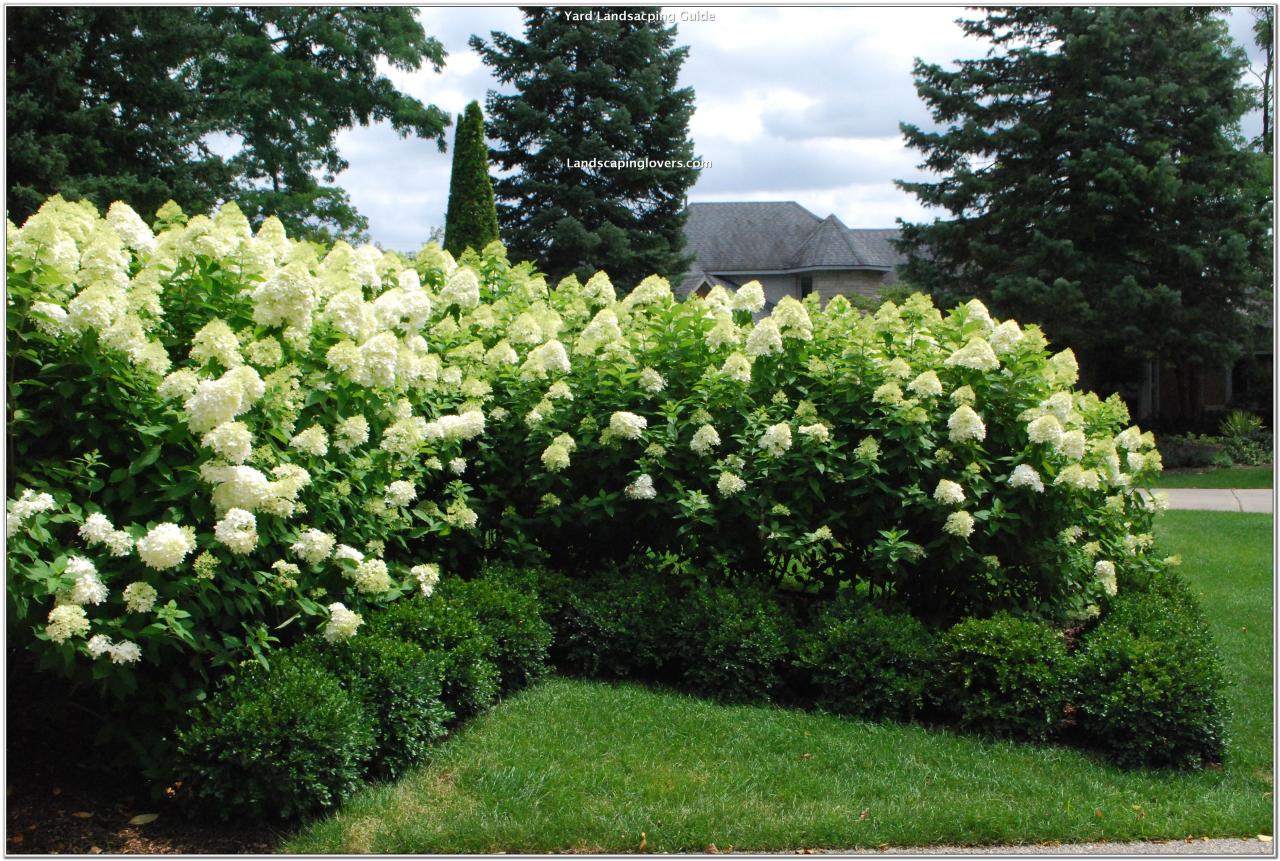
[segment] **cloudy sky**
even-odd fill
[[[678,24],[678,43],[690,46],[680,83],[695,90],[696,109],[690,128],[698,156],[711,162],[689,194],[690,200],[795,200],[822,217],[833,212],[850,227],[893,227],[896,218],[918,220],[933,217],[909,195],[896,189],[892,180],[916,178],[919,153],[906,149],[897,128],[900,121],[928,124],[928,115],[915,93],[910,68],[915,57],[938,64],[985,54],[986,44],[965,38],[954,20],[966,14],[964,7],[899,7],[864,8],[664,7],[667,12],[709,11],[716,19]],[[399,138],[387,125],[344,131],[338,145],[351,167],[337,178],[369,220],[371,237],[386,248],[414,251],[445,218],[451,155],[439,153],[432,141]],[[522,17],[516,7],[423,7],[418,12],[426,31],[441,41],[449,55],[443,72],[387,73],[402,90],[455,114],[498,86],[467,42],[470,35],[499,31],[522,35]],[[1240,6],[1231,16],[1232,35],[1254,55],[1248,10]],[[1248,117],[1245,133],[1256,136],[1261,121]]]

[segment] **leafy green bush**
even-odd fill
[[[954,626],[941,637],[941,669],[936,697],[943,711],[956,717],[961,728],[998,736],[1041,741],[1056,732],[1062,719],[1066,696],[1066,649],[1061,633],[1041,624],[1001,614],[989,619],[969,619]]]
[[[368,624],[368,632],[405,640],[418,645],[426,652],[440,656],[442,669],[442,699],[457,721],[490,707],[497,697],[500,683],[499,670],[494,660],[497,648],[492,637],[485,633],[475,616],[465,604],[445,602],[437,593],[429,597],[417,596],[397,603],[373,615]]]
[[[812,630],[805,635],[799,656],[799,664],[809,674],[814,686],[816,704],[829,711],[873,719],[911,719],[923,709],[928,680],[932,672],[936,643],[930,631],[913,616],[903,613],[887,613],[858,596],[842,596],[823,609]]]
[[[193,800],[224,818],[296,818],[332,808],[349,796],[359,785],[365,767],[376,746],[372,716],[321,665],[300,656],[281,654],[274,658],[269,672],[257,667],[225,678],[208,701],[191,712],[189,726],[178,732],[179,771]]]
[[[1221,762],[1224,752],[1225,698],[1221,661],[1198,609],[1175,597],[1154,591],[1124,595],[1115,600],[1103,622],[1086,636],[1073,661],[1072,699],[1080,734],[1120,764],[1133,767],[1150,766],[1196,767],[1205,762]]]
[[[254,228],[233,203],[192,218],[168,204],[152,227],[122,203],[102,216],[89,205],[52,198],[22,226],[7,230],[7,326],[11,458],[7,593],[13,637],[64,678],[173,717],[195,702],[218,672],[323,628],[329,638],[359,636],[359,619],[427,588],[437,572],[473,572],[485,558],[540,559],[574,573],[641,554],[678,556],[709,578],[791,576],[804,588],[873,587],[902,595],[920,617],[952,619],[1004,609],[1057,620],[1076,615],[1101,596],[1089,547],[1111,548],[1150,531],[1152,514],[1137,492],[1161,467],[1152,436],[1130,426],[1123,402],[1073,390],[1079,371],[1070,350],[1051,355],[1039,328],[995,320],[977,300],[944,313],[919,294],[862,315],[844,298],[782,299],[767,317],[760,283],[681,302],[659,276],[615,287],[604,272],[551,285],[527,263],[512,263],[497,242],[455,258],[430,243],[410,261],[374,247],[292,241],[275,218]],[[603,660],[606,672],[655,667],[661,654],[600,655],[589,643],[619,623],[603,616],[578,626],[582,664]],[[446,694],[477,694],[463,712],[486,700],[482,688],[446,674]],[[615,594],[614,605],[645,627],[654,609]]]
[[[564,671],[605,678],[657,677],[670,662],[672,599],[668,583],[663,577],[640,567],[624,566],[585,577],[569,578],[554,574],[545,577],[542,595],[555,635],[552,651],[553,661]]]
[[[744,586],[730,587],[699,584],[682,593],[674,610],[674,652],[682,685],[694,691],[727,700],[744,701],[768,701],[778,693],[784,669],[793,651],[787,638],[791,629],[783,608],[768,591]]]
[[[441,599],[448,603],[461,603],[474,615],[485,633],[492,638],[495,648],[493,659],[499,670],[502,691],[510,692],[526,685],[545,674],[548,669],[548,654],[553,635],[550,625],[542,618],[540,605],[536,595],[520,589],[499,576],[490,575],[469,582],[454,577],[446,581],[440,588]]]
[[[325,667],[364,707],[375,723],[375,751],[370,763],[370,774],[378,778],[393,779],[424,758],[431,743],[443,737],[452,714],[441,700],[445,658],[442,652],[425,652],[414,643],[377,635],[366,635],[332,643],[313,637],[293,649]]]

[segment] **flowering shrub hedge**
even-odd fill
[[[758,283],[683,303],[655,276],[621,297],[604,273],[551,286],[527,264],[511,265],[497,243],[457,260],[430,244],[412,261],[374,248],[292,242],[273,218],[255,232],[232,203],[210,218],[163,207],[153,228],[120,203],[102,217],[89,206],[52,199],[21,228],[8,225],[10,481],[8,583],[10,618],[50,665],[123,694],[148,677],[176,699],[196,697],[211,673],[311,629],[337,640],[356,634],[369,609],[432,590],[441,573],[472,569],[484,558],[535,559],[570,570],[645,549],[676,553],[710,576],[783,575],[818,591],[856,580],[932,619],[1009,609],[1047,618],[1082,617],[1114,591],[1117,574],[1150,567],[1150,511],[1134,489],[1161,468],[1151,435],[1129,426],[1123,402],[1073,391],[1077,367],[1069,350],[1051,355],[1038,328],[993,319],[977,301],[943,314],[921,295],[864,316],[843,299],[781,300],[767,317]]]

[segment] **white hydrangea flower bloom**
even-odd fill
[[[364,554],[358,550],[346,544],[339,544],[333,554],[336,560],[348,560],[359,563],[364,561]]]
[[[994,351],[999,355],[1009,352],[1022,340],[1024,336],[1017,322],[1012,320],[1006,320],[997,326],[989,337],[989,342]]]
[[[115,530],[105,537],[104,543],[111,555],[117,557],[121,557],[129,555],[132,550],[134,545],[134,541],[131,535],[127,532],[123,530]]]
[[[60,644],[75,636],[82,636],[89,631],[90,624],[82,607],[75,604],[59,604],[50,612],[45,630],[46,635],[53,641]]]
[[[938,483],[934,492],[933,497],[936,501],[949,505],[958,505],[963,504],[965,497],[962,486],[955,482],[945,479],[941,479]]]
[[[111,646],[109,652],[112,662],[116,664],[130,664],[138,662],[142,656],[141,648],[136,643],[129,641],[122,641]]]
[[[413,483],[406,480],[398,480],[392,482],[387,486],[384,498],[386,505],[394,507],[403,507],[408,505],[417,498],[417,492]]]
[[[623,411],[616,411],[610,417],[609,427],[613,434],[624,439],[638,439],[647,427],[647,419],[634,413]]]
[[[380,594],[389,590],[392,584],[385,561],[378,559],[372,559],[358,564],[353,576],[353,580],[358,591],[365,594]]]
[[[52,496],[45,492],[37,493],[28,488],[24,490],[18,500],[10,502],[7,520],[7,537],[13,537],[16,533],[29,518],[40,513],[51,510],[55,507],[55,502]]]
[[[949,438],[952,442],[962,442],[970,440],[980,441],[986,438],[986,430],[981,418],[969,405],[961,405],[956,409],[948,420]]]
[[[745,348],[748,356],[756,357],[783,353],[783,344],[782,335],[775,321],[770,317],[759,321],[748,335]]]
[[[768,427],[758,440],[758,446],[772,457],[778,457],[790,449],[792,445],[792,435],[790,426],[786,423],[779,423]]]
[[[819,423],[813,423],[815,424],[803,425],[798,428],[798,433],[811,439],[818,443],[827,442],[830,438],[830,432],[826,425]]]
[[[1142,444],[1140,429],[1136,426],[1131,426],[1123,431],[1115,437],[1115,445],[1119,448],[1128,451],[1134,451],[1140,448]]]
[[[721,444],[721,439],[713,426],[709,424],[703,424],[695,432],[689,446],[696,454],[703,455],[710,454],[713,449]]]
[[[76,578],[67,598],[68,602],[78,605],[99,605],[105,601],[109,592],[92,563],[84,557],[72,557],[68,562],[65,570],[66,574]]]
[[[1116,575],[1116,569],[1114,563],[1106,560],[1100,560],[1095,563],[1094,569],[1094,573],[1097,579],[1103,584],[1104,590],[1108,595],[1113,596],[1117,594],[1118,590]]]
[[[229,421],[221,424],[204,434],[201,440],[202,445],[211,450],[221,458],[233,464],[242,464],[252,455],[253,437],[247,425],[238,421]]]
[[[239,342],[235,333],[225,321],[215,318],[202,327],[193,337],[189,355],[191,359],[201,366],[215,360],[225,369],[237,367],[244,362],[239,349]]]
[[[886,382],[875,389],[872,396],[872,402],[890,405],[894,405],[902,402],[903,398],[901,389],[898,383],[894,382]]]
[[[965,346],[957,350],[945,360],[945,364],[949,367],[957,366],[982,371],[998,370],[1000,363],[990,344],[984,338],[974,337]]]
[[[733,310],[740,310],[749,312],[753,314],[758,313],[765,307],[766,301],[763,286],[757,280],[752,280],[739,288],[734,294],[732,305]]]
[[[352,638],[363,621],[362,616],[349,610],[340,602],[336,602],[329,605],[330,618],[323,631],[323,636],[327,642],[337,642]]]
[[[137,544],[138,555],[147,566],[157,570],[165,570],[178,566],[194,548],[194,543],[184,530],[174,523],[162,523],[152,528]]]
[[[65,309],[56,304],[44,301],[36,301],[31,305],[32,318],[38,330],[53,337],[57,337],[66,333],[68,329],[67,325],[68,313]]]
[[[97,634],[89,638],[87,645],[87,649],[90,655],[95,658],[99,657],[110,652],[112,645],[110,638],[102,634]]]
[[[1055,449],[1058,453],[1071,460],[1078,461],[1083,458],[1086,446],[1086,440],[1084,432],[1077,430],[1063,432],[1055,445]]]
[[[462,310],[468,310],[480,305],[480,285],[478,275],[466,265],[455,270],[449,277],[440,295],[441,305],[457,304]]]
[[[974,518],[966,511],[957,511],[949,515],[943,527],[943,531],[954,536],[966,539],[971,536],[975,528]]]
[[[344,454],[361,445],[365,444],[369,438],[369,423],[363,415],[356,415],[344,419],[336,425],[334,447]]]
[[[650,394],[659,394],[666,386],[666,380],[655,370],[651,368],[645,368],[641,373],[639,380],[639,385],[642,390]]]
[[[455,457],[450,460],[448,464],[448,470],[455,475],[461,475],[465,473],[467,467],[467,463],[465,459],[460,457]]]
[[[309,528],[302,531],[291,547],[291,551],[310,564],[316,564],[328,558],[333,551],[336,541],[333,536],[315,528]]]
[[[1029,440],[1033,443],[1040,443],[1056,446],[1061,438],[1064,430],[1057,418],[1052,415],[1045,415],[1028,422],[1027,429]]]
[[[715,351],[727,346],[736,348],[742,341],[741,332],[728,313],[717,315],[715,325],[707,333],[704,340],[709,350]]]
[[[411,575],[417,580],[421,593],[425,597],[429,597],[433,592],[440,579],[440,570],[438,565],[433,563],[414,565],[410,570]]]
[[[95,545],[104,543],[114,530],[114,526],[106,516],[98,512],[94,512],[88,516],[78,530],[79,535],[88,545]]]
[[[558,472],[570,466],[570,451],[564,446],[553,442],[542,452],[541,461],[546,469],[551,472]]]
[[[1064,468],[1054,481],[1054,486],[1063,485],[1078,490],[1096,490],[1100,485],[1100,477],[1094,469],[1086,469],[1077,464],[1073,463]]]
[[[732,380],[748,385],[751,381],[752,367],[751,360],[741,352],[733,352],[725,361],[720,369],[720,373]]]
[[[985,305],[979,300],[975,298],[966,303],[967,316],[969,321],[974,321],[981,322],[986,330],[990,331],[994,328],[994,324],[989,312]]]
[[[328,452],[328,436],[322,427],[318,425],[313,425],[294,435],[290,441],[290,446],[305,453],[318,457],[324,457]]]
[[[1047,370],[1052,380],[1058,384],[1068,386],[1073,385],[1078,381],[1079,366],[1072,350],[1068,348],[1056,354],[1050,358],[1047,364]]]
[[[158,596],[157,590],[146,582],[136,581],[127,586],[122,593],[126,603],[126,610],[129,612],[144,613],[148,612],[153,608]]]
[[[1044,484],[1038,472],[1029,464],[1019,464],[1011,473],[1008,483],[1011,488],[1027,487],[1037,493],[1044,492]]]
[[[807,341],[812,339],[812,323],[807,310],[804,305],[791,296],[785,296],[776,305],[770,317],[776,324],[779,331],[783,337],[789,337]]]
[[[165,399],[176,398],[185,400],[196,393],[200,380],[193,370],[183,368],[172,372],[165,376],[157,388],[157,392],[160,397]]]
[[[215,538],[230,549],[234,553],[243,555],[251,552],[257,545],[256,519],[251,512],[238,508],[231,508],[215,526]]]
[[[943,390],[942,384],[935,371],[929,370],[921,373],[907,386],[909,392],[921,397],[933,397],[941,395]]]
[[[651,477],[647,474],[642,474],[633,482],[626,487],[625,493],[628,498],[635,500],[647,500],[655,498],[657,494]]]

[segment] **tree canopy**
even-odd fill
[[[499,237],[493,189],[488,170],[488,155],[483,114],[478,103],[473,101],[466,108],[458,123],[455,134],[450,189],[446,218],[444,249],[458,257],[468,247],[480,250]]]
[[[503,237],[515,258],[534,260],[555,279],[572,273],[583,279],[605,267],[618,285],[627,290],[652,273],[675,277],[684,271],[689,258],[682,255],[686,192],[697,178],[688,124],[693,111],[693,90],[678,86],[678,75],[688,50],[675,45],[676,27],[663,25],[654,6],[617,9],[535,7],[524,9],[525,39],[492,32],[492,44],[473,36],[471,44],[501,83],[515,87],[515,94],[488,93],[489,135],[498,142],[489,157],[506,175],[497,177],[495,188]],[[645,166],[582,166],[591,160],[643,162]],[[680,167],[650,162],[682,162]]]
[[[440,70],[446,57],[440,42],[426,35],[410,7],[10,7],[7,11],[9,217],[20,222],[49,194],[88,198],[101,208],[118,198],[147,214],[172,197],[191,211],[205,208],[233,196],[252,219],[276,213],[292,233],[356,236],[367,226],[333,179],[347,166],[336,148],[336,133],[357,123],[387,121],[400,134],[434,138],[443,151],[448,114],[399,91],[379,69],[380,62],[402,70],[417,70],[426,62]],[[211,137],[220,133],[240,149],[225,159],[210,148]]]
[[[1202,8],[1022,7],[987,10],[982,18],[960,22],[968,34],[992,43],[989,55],[947,69],[917,60],[914,71],[918,93],[930,108],[937,130],[903,124],[904,136],[939,180],[897,183],[927,205],[945,210],[950,218],[903,226],[903,247],[911,254],[905,278],[948,301],[977,295],[1002,314],[1042,323],[1052,338],[1092,358],[1104,355],[1175,358],[1184,365],[1231,358],[1245,346],[1250,326],[1244,310],[1259,289],[1269,258],[1269,183],[1259,182],[1261,162],[1245,145],[1238,126],[1253,97],[1240,80],[1246,61],[1212,10]]]

